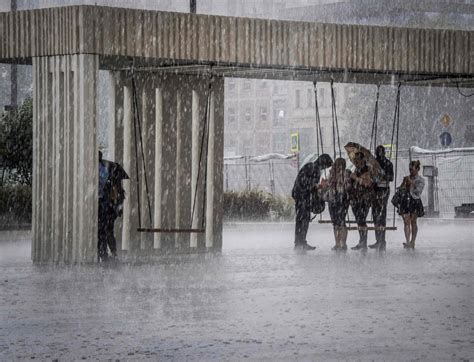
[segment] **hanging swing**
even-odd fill
[[[399,118],[400,102],[400,91],[401,83],[398,83],[394,117],[392,129],[390,158],[392,159],[393,155],[393,145],[394,137],[396,142],[395,163],[395,181],[396,183],[398,164],[398,150],[399,130],[400,116]],[[333,84],[333,80],[331,80],[331,95],[332,117],[333,154],[336,159],[336,140],[337,140],[339,151],[339,157],[341,157],[340,139],[336,108],[335,94]],[[379,100],[380,96],[380,83],[377,87],[374,115],[371,132],[370,146],[369,151],[374,147],[374,153],[377,146],[378,111]],[[397,230],[395,223],[395,208],[394,206],[393,215],[393,226],[366,226],[362,227],[358,226],[351,226],[351,223],[358,223],[354,220],[347,220],[348,223],[347,230],[365,230],[369,231],[376,230],[387,230],[392,231]],[[321,128],[319,114],[319,110],[317,106],[317,98],[316,100],[316,125],[317,129],[316,134],[321,133]],[[319,221],[320,224],[331,224],[332,220],[322,220],[322,217]],[[318,141],[317,148],[319,154],[319,139],[317,138]],[[368,223],[373,223],[373,221],[365,221]],[[316,89],[316,82],[313,82],[315,88]],[[322,137],[321,139],[321,150],[322,148]],[[315,89],[315,98],[317,96]]]
[[[163,233],[206,233],[205,225],[206,185],[204,182],[204,192],[202,214],[202,223],[200,228],[193,228],[195,210],[203,157],[205,146],[207,156],[209,141],[209,134],[208,125],[210,106],[210,96],[212,88],[212,75],[209,79],[208,89],[204,119],[204,125],[201,141],[198,168],[191,215],[190,228],[147,228],[142,226],[141,206],[140,195],[140,177],[138,161],[138,142],[140,145],[141,155],[141,159],[143,166],[144,179],[148,210],[149,220],[150,225],[152,225],[152,215],[150,197],[148,185],[146,165],[145,161],[141,127],[137,93],[133,67],[131,73],[133,102],[133,115],[134,127],[135,149],[136,186],[138,195],[137,199],[138,207],[138,232]],[[207,179],[207,168],[206,166],[204,178]]]

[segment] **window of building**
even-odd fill
[[[249,80],[244,80],[243,83],[243,91],[247,92],[251,90],[251,81]]]
[[[260,107],[260,120],[263,122],[267,121],[267,107]]]
[[[288,151],[286,148],[286,140],[287,136],[286,133],[277,133],[273,135],[273,152],[286,154]]]
[[[273,122],[276,124],[283,124],[285,120],[285,116],[286,114],[285,109],[280,106],[278,106],[274,108],[273,113]]]
[[[318,106],[321,107],[325,107],[325,89],[318,89]]]
[[[244,117],[246,122],[250,122],[251,120],[251,112],[250,108],[245,108]]]
[[[473,143],[474,143],[474,125],[467,125],[466,128],[465,138],[466,142]]]
[[[301,108],[301,92],[298,88],[295,92],[295,108]]]
[[[307,89],[307,108],[313,108],[314,106],[314,91],[311,89]]]
[[[230,123],[234,123],[236,119],[236,115],[235,108],[231,107],[229,107],[228,110],[228,122]]]
[[[231,79],[228,80],[228,88],[229,92],[235,92],[236,88],[236,84],[235,80],[231,78]]]

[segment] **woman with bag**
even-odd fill
[[[346,161],[342,158],[337,158],[330,172],[325,189],[331,219],[333,226],[335,241],[335,245],[331,250],[347,250],[346,240],[348,231],[345,222],[346,217],[349,205],[349,192],[351,185],[350,171],[346,170]]]
[[[421,200],[421,196],[425,183],[424,179],[418,174],[420,167],[420,161],[410,161],[409,168],[410,174],[404,178],[400,187],[401,195],[399,202],[399,213],[402,217],[404,222],[404,229],[406,241],[403,245],[406,248],[414,248],[418,229],[417,224],[417,218],[424,216],[424,208]]]

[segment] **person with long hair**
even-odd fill
[[[359,228],[359,241],[357,245],[351,248],[353,250],[367,250],[367,235],[368,235],[366,219],[371,205],[371,201],[373,197],[373,192],[374,182],[365,158],[363,152],[356,152],[353,162],[355,169],[351,174],[351,181],[350,204],[358,226]]]
[[[347,246],[346,243],[348,230],[345,221],[349,205],[349,192],[351,185],[350,171],[346,169],[346,161],[342,158],[337,158],[335,161],[333,166],[330,171],[327,186],[329,212],[333,226],[333,230],[335,239],[335,245],[331,250],[347,250]]]
[[[411,161],[409,165],[409,170],[410,174],[404,178],[400,188],[404,190],[403,196],[400,203],[399,212],[403,219],[404,225],[404,230],[406,241],[403,245],[406,248],[414,249],[418,230],[417,222],[417,218],[424,216],[424,208],[421,200],[421,196],[425,183],[424,179],[418,174],[420,169],[420,161]]]

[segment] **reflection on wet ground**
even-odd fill
[[[332,234],[328,226],[312,225],[308,240],[319,248],[315,252],[295,253],[292,247],[292,224],[226,226],[224,234],[224,248],[221,254],[166,256],[149,263],[119,263],[107,266],[79,266],[67,267],[35,266],[30,263],[29,235],[24,233],[0,234],[0,360],[36,358],[43,359],[168,359],[293,359],[417,359],[442,360],[474,358],[474,311],[472,282],[474,275],[472,237],[474,223],[464,222],[438,224],[426,222],[421,224],[419,242],[415,251],[402,250],[402,231],[389,234],[387,252],[331,252]],[[349,246],[356,243],[356,234],[350,234]]]

